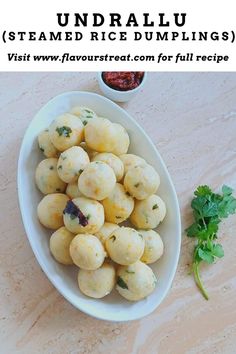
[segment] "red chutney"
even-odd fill
[[[142,81],[144,76],[144,72],[130,72],[124,71],[126,72],[103,72],[102,75],[103,81],[110,87],[116,90],[121,91],[125,91],[132,90],[139,86],[140,85]]]

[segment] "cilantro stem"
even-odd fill
[[[196,284],[200,290],[202,294],[206,300],[209,300],[208,294],[207,294],[206,290],[205,290],[200,277],[199,270],[199,262],[194,262],[193,265],[193,269],[194,277]]]
[[[203,223],[205,229],[207,229],[207,228],[204,217],[202,215],[202,219]]]

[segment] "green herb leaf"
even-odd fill
[[[70,214],[70,219],[73,220],[77,218],[77,216],[73,214]]]
[[[152,210],[158,209],[158,205],[156,203],[154,206],[153,204]]]
[[[72,129],[70,127],[66,126],[61,126],[63,127],[57,127],[56,130],[59,135],[59,136],[70,137],[71,132],[72,134]]]
[[[129,274],[135,274],[135,272],[128,269],[125,271]]]
[[[236,214],[236,199],[232,196],[233,191],[230,187],[223,185],[221,194],[214,193],[207,185],[204,186],[200,186],[195,190],[193,199],[191,205],[193,212],[194,222],[186,230],[187,236],[196,239],[196,243],[193,256],[193,272],[195,281],[200,290],[205,298],[208,300],[208,295],[205,290],[200,277],[199,270],[199,266],[201,262],[205,262],[209,264],[213,263],[218,258],[222,258],[224,255],[223,247],[219,243],[215,243],[215,241],[218,237],[217,233],[219,228],[219,225],[223,218],[227,218],[231,214]]]
[[[214,244],[216,245],[213,245],[212,253],[215,257],[222,258],[224,255],[224,251],[222,245],[218,244]]]
[[[212,193],[211,188],[210,190],[209,186],[205,185],[203,186],[199,186],[195,192],[194,191],[194,195],[199,196],[197,197],[204,196],[208,195]]]
[[[124,280],[119,276],[117,278],[117,285],[122,288],[124,289],[128,289],[128,287]]]
[[[214,262],[214,258],[210,251],[206,250],[204,250],[201,248],[198,249],[198,254],[199,258],[205,261],[209,264],[213,263]]]
[[[197,223],[194,223],[186,229],[187,236],[190,237],[196,237],[198,235],[199,231],[199,227]]]
[[[233,191],[233,189],[225,185],[223,185],[222,190],[222,192],[224,196],[231,195]]]

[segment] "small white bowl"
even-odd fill
[[[102,77],[102,73],[104,72],[98,72],[98,82],[101,90],[105,96],[114,101],[119,102],[126,102],[132,99],[144,85],[146,80],[147,74],[145,71],[144,74],[142,81],[139,86],[134,89],[125,91],[120,91],[112,88],[107,85],[104,81]]]

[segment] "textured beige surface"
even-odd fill
[[[0,326],[0,354],[20,353],[24,354],[49,353],[63,354],[67,353],[142,354],[200,354],[230,354],[236,352],[236,259],[235,255],[236,243],[236,216],[232,217],[226,221],[221,229],[221,240],[225,249],[225,257],[212,266],[206,267],[203,271],[203,277],[210,295],[210,302],[205,301],[196,289],[192,277],[188,275],[188,264],[191,260],[192,242],[183,235],[181,258],[171,291],[160,307],[152,314],[139,321],[119,324],[99,321],[87,316],[75,309],[59,295],[42,272],[30,248],[21,222],[17,199],[16,174],[18,153],[23,135],[34,114],[52,97],[60,93],[71,90],[82,90],[99,92],[95,73],[0,73],[0,200],[1,204],[0,223]],[[143,91],[129,103],[122,106],[135,117],[150,136],[164,158],[175,184],[181,207],[183,230],[191,220],[189,202],[195,187],[202,183],[217,187],[226,182],[236,189],[236,73],[156,73],[150,74]]]

